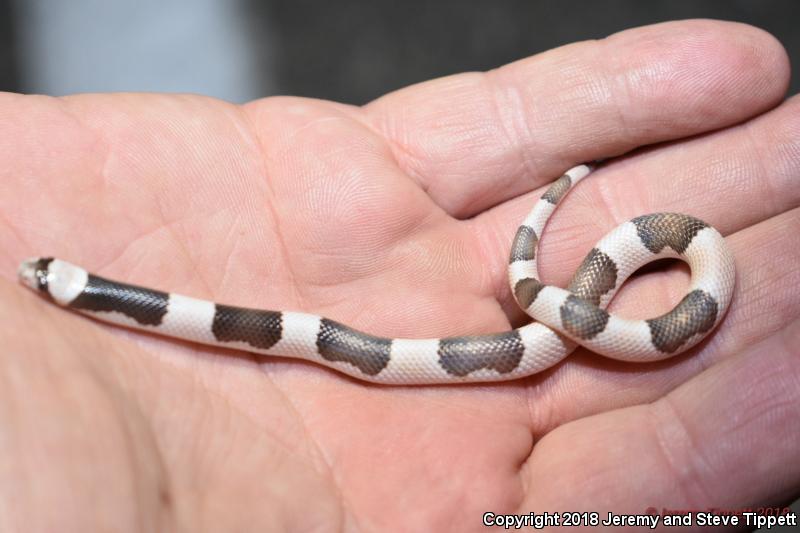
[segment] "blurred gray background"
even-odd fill
[[[330,2],[306,0],[141,0],[134,2],[107,0],[0,0],[0,90],[60,95],[81,92],[134,90],[201,93],[237,102],[274,94],[289,94],[327,98],[360,105],[388,91],[422,80],[462,71],[488,69],[568,42],[605,36],[622,29],[670,19],[705,17],[742,21],[762,27],[780,38],[796,64],[800,64],[800,0],[678,0],[542,1],[530,0],[436,1],[342,0]],[[797,93],[800,87],[796,74],[789,93]]]
[[[704,17],[747,22],[768,30],[782,41],[795,65],[800,65],[800,0],[612,0],[606,1],[572,0],[563,2],[528,0],[439,1],[340,0],[331,2],[306,0],[140,0],[136,2],[105,0],[0,0],[0,90],[60,95],[82,92],[129,91],[187,92],[205,94],[238,103],[273,94],[293,94],[361,104],[394,89],[423,80],[467,70],[485,70],[569,42],[602,37],[619,30],[665,20]],[[800,91],[800,81],[794,74],[789,94]]]

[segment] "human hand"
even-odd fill
[[[480,529],[483,512],[606,511],[641,513],[647,508],[738,507],[781,502],[797,494],[800,469],[794,462],[798,439],[800,308],[800,186],[799,100],[781,101],[790,74],[784,52],[773,38],[746,25],[692,20],[636,29],[600,41],[573,44],[482,74],[461,74],[400,90],[361,108],[308,99],[268,98],[239,107],[199,96],[88,95],[57,99],[3,94],[0,198],[0,294],[2,470],[0,524],[7,530],[89,530],[104,525],[124,530],[463,530]],[[707,342],[679,357],[648,366],[617,363],[580,350],[554,369],[528,379],[495,385],[436,387],[385,387],[363,384],[311,364],[190,345],[106,326],[49,305],[15,283],[16,264],[29,255],[52,254],[116,279],[236,305],[315,312],[371,333],[394,337],[431,337],[499,331],[523,323],[507,288],[505,269],[513,230],[547,184],[573,163],[631,152],[583,181],[561,205],[541,239],[542,279],[562,286],[597,239],[623,220],[652,211],[679,211],[701,217],[725,234],[737,258],[738,284],[729,314]],[[630,281],[610,307],[624,316],[652,316],[676,303],[686,286],[687,269],[676,265]]]

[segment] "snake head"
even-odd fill
[[[31,289],[47,292],[49,269],[49,265],[53,260],[53,258],[34,257],[24,260],[21,264],[18,270],[18,277],[20,282]]]
[[[34,257],[23,261],[18,270],[19,281],[26,286],[52,298],[55,302],[61,305],[67,305],[83,291],[88,281],[88,273],[83,269],[65,261],[48,257]]]

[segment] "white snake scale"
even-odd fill
[[[721,321],[731,300],[735,277],[733,259],[722,237],[714,228],[688,215],[665,213],[644,215],[618,226],[593,248],[578,269],[566,290],[538,282],[537,259],[538,239],[555,208],[568,191],[592,171],[590,164],[572,167],[545,192],[518,229],[510,252],[509,279],[517,303],[536,321],[518,329],[494,334],[433,339],[388,339],[363,333],[327,318],[301,312],[257,310],[230,306],[104,279],[68,262],[47,257],[24,260],[18,272],[21,282],[50,296],[54,302],[102,320],[199,343],[242,349],[256,353],[294,357],[313,361],[366,381],[388,384],[420,384],[511,380],[537,373],[564,359],[578,344],[611,358],[628,361],[653,361],[670,357],[695,345]],[[642,265],[664,257],[685,259],[691,269],[691,285],[686,295],[670,312],[650,320],[627,320],[603,310],[626,279]]]

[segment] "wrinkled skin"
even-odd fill
[[[4,531],[379,531],[479,531],[483,512],[582,510],[640,512],[650,507],[680,509],[784,504],[798,495],[800,423],[800,240],[800,99],[783,100],[790,72],[781,44],[759,29],[728,22],[688,21],[634,29],[599,41],[573,44],[484,73],[461,74],[399,90],[362,107],[280,96],[237,106],[204,97],[163,95],[0,96],[0,340],[0,528]],[[503,330],[525,321],[510,298],[504,274],[515,227],[547,184],[574,163],[620,155],[570,193],[542,237],[541,266],[544,280],[563,285],[597,239],[620,222],[647,212],[678,211],[701,217],[725,234],[737,258],[738,282],[730,313],[710,339],[683,356],[652,365],[619,364],[580,350],[548,372],[515,382],[478,386],[388,387],[367,385],[308,363],[200,347],[103,325],[55,307],[15,282],[15,269],[22,257],[47,254],[69,259],[101,275],[232,304],[320,313],[377,335],[431,337]],[[663,312],[680,299],[690,274],[681,264],[669,264],[632,279],[611,307],[625,316],[646,317]]]

